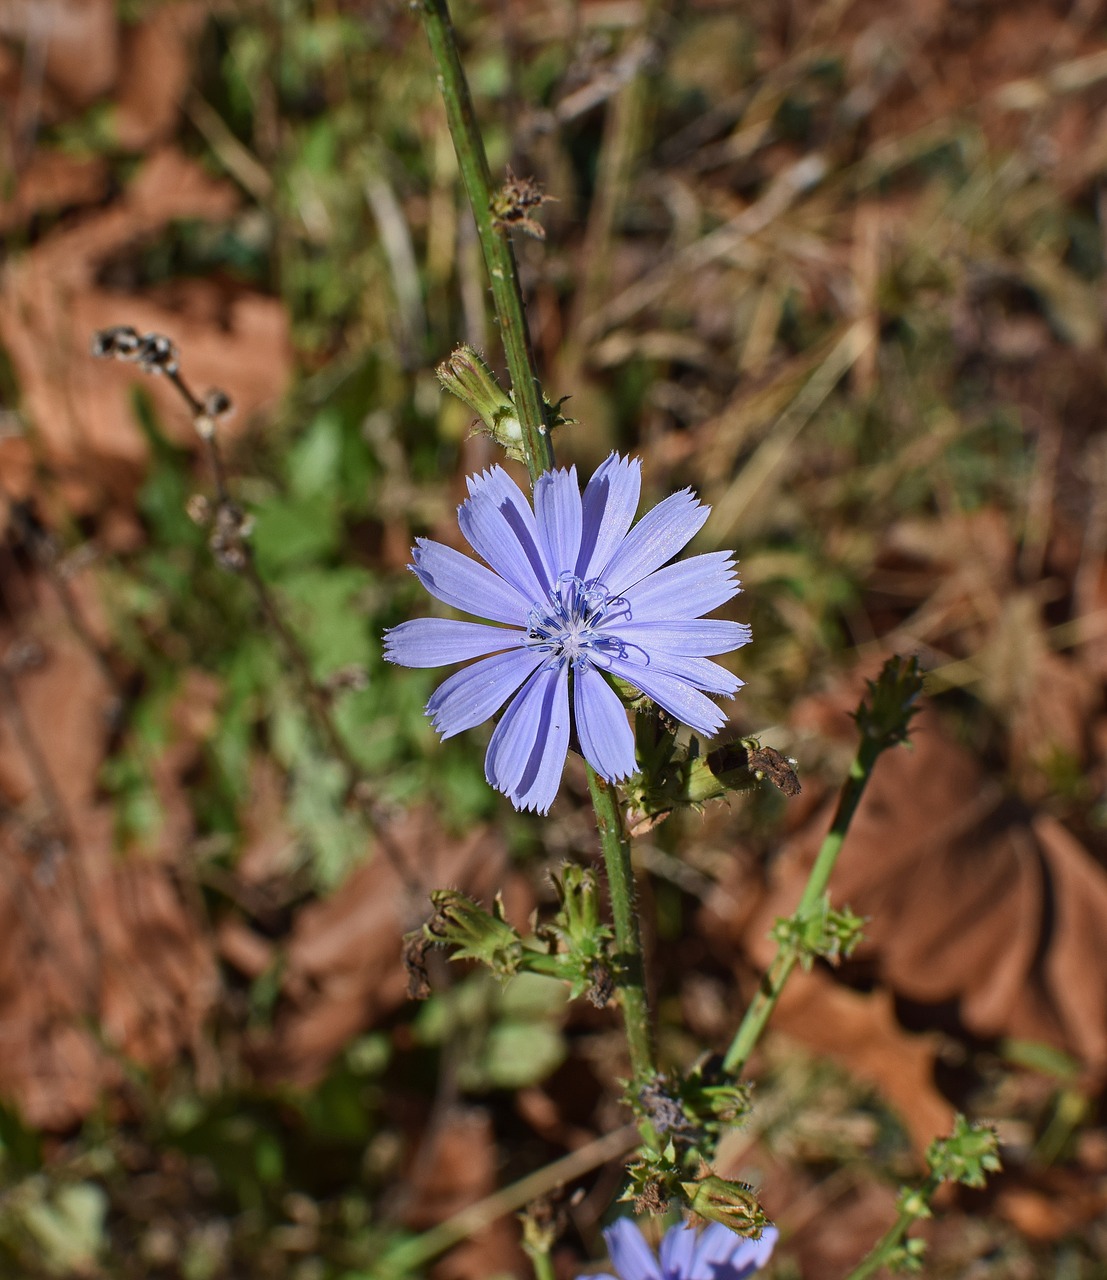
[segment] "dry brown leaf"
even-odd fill
[[[48,95],[74,107],[87,105],[112,87],[119,66],[119,30],[113,0],[54,0],[48,4],[40,0],[8,0],[0,9],[0,36],[16,42],[26,55],[43,58]]]
[[[485,1109],[452,1110],[431,1133],[418,1153],[415,1166],[409,1171],[410,1183],[405,1189],[406,1223],[414,1230],[424,1230],[495,1191],[498,1183],[499,1158],[490,1114]],[[518,1243],[518,1229],[511,1218],[500,1217],[457,1247],[433,1267],[434,1280],[482,1280],[491,1274],[519,1274],[525,1264]]]
[[[220,921],[216,931],[216,939],[220,955],[224,960],[250,979],[258,979],[272,964],[276,953],[273,944],[249,927],[246,923],[236,916],[228,916]]]
[[[1033,821],[1033,830],[1043,856],[1051,887],[1045,901],[1053,907],[1041,928],[1045,954],[1041,961],[1044,983],[1064,1026],[1066,1047],[1087,1064],[1100,1081],[1107,1072],[1107,989],[1102,978],[1107,969],[1107,872],[1092,859],[1080,843],[1053,818],[1041,814]]]
[[[827,1177],[825,1172],[816,1173],[793,1161],[781,1161],[771,1150],[758,1148],[752,1158],[758,1171],[758,1197],[787,1242],[788,1259],[794,1261],[805,1280],[831,1280],[848,1274],[895,1217],[895,1189],[862,1179],[845,1169]]]
[[[70,207],[95,202],[106,193],[109,177],[109,170],[106,160],[99,156],[84,157],[72,155],[62,151],[42,150],[36,152],[16,176],[14,191],[0,201],[0,233],[10,234],[37,213],[53,214]]]
[[[205,1056],[204,1029],[218,993],[218,976],[202,928],[182,896],[170,866],[135,855],[121,862],[112,845],[112,817],[106,810],[80,815],[81,843],[38,872],[7,831],[0,835],[0,851],[10,872],[0,884],[0,915],[5,941],[0,967],[0,1017],[5,1029],[5,1052],[0,1058],[0,1096],[13,1100],[28,1123],[47,1130],[64,1130],[87,1117],[104,1095],[125,1084],[122,1057],[152,1069],[172,1067],[186,1051],[199,1061]]]
[[[10,609],[14,597],[34,613],[32,625],[16,629],[8,618],[0,628],[0,653],[16,642],[33,642],[41,652],[41,661],[14,678],[21,707],[53,776],[54,785],[67,812],[80,814],[93,805],[97,788],[97,777],[107,746],[112,693],[93,655],[75,638],[45,580],[38,576],[3,584],[3,599]],[[6,717],[0,717],[0,795],[10,804],[35,803],[35,775]]]
[[[774,1029],[797,1040],[816,1055],[837,1062],[857,1078],[874,1087],[896,1108],[910,1134],[916,1151],[921,1154],[935,1137],[949,1133],[955,1110],[933,1084],[938,1044],[934,1037],[906,1033],[896,1018],[893,994],[886,989],[864,994],[846,989],[822,972],[794,973],[774,1015]]]
[[[1060,824],[1045,815],[1034,817],[1004,801],[996,785],[988,786],[981,764],[946,736],[936,715],[927,710],[917,719],[910,750],[898,749],[882,757],[845,843],[832,883],[832,900],[870,918],[859,957],[873,959],[892,990],[924,1005],[956,1000],[964,1023],[975,1035],[1039,1039],[1077,1056],[1097,1078],[1107,1069],[1107,991],[1098,977],[1107,967],[1107,874]],[[785,851],[767,917],[789,913],[828,819],[828,812]]]
[[[116,112],[114,122],[116,139],[123,148],[139,151],[171,136],[175,128],[192,71],[192,45],[207,15],[207,6],[192,0],[181,3],[163,4],[149,11],[124,33],[120,75],[115,98]]]
[[[64,496],[78,512],[102,505],[107,494],[128,503],[145,465],[147,448],[130,406],[130,389],[139,378],[156,402],[166,433],[187,445],[195,440],[191,424],[172,388],[162,380],[144,377],[131,367],[94,361],[88,352],[92,333],[121,322],[167,334],[181,347],[184,371],[199,392],[217,385],[231,396],[236,408],[227,429],[241,429],[259,409],[279,399],[290,371],[288,316],[278,300],[204,280],[191,280],[140,293],[115,292],[97,283],[99,271],[113,255],[129,252],[145,237],[162,234],[174,218],[195,218],[218,221],[230,216],[238,202],[230,185],[210,178],[199,165],[170,148],[150,156],[118,202],[46,237],[22,258],[8,264],[0,305],[0,337],[12,360],[26,410],[42,443],[45,458],[57,468]]]
[[[98,796],[98,776],[107,745],[108,711],[113,695],[93,654],[68,631],[58,602],[39,579],[29,579],[21,592],[10,582],[5,596],[33,609],[33,630],[46,655],[41,665],[14,678],[17,697],[61,804],[61,813],[48,811],[38,778],[8,718],[0,728],[0,797],[18,813],[0,829],[0,1017],[5,1033],[5,1052],[0,1057],[0,1095],[15,1101],[30,1125],[63,1130],[85,1118],[106,1093],[125,1084],[121,1057],[153,1069],[170,1067],[186,1051],[198,1062],[206,1059],[204,1028],[218,994],[218,974],[202,922],[182,890],[172,859],[182,851],[181,829],[168,841],[121,858],[114,845],[114,815]],[[190,712],[178,720],[180,766],[191,759],[204,719]],[[162,801],[179,814],[188,815],[179,777],[161,774]],[[2,650],[31,630],[28,614],[19,613],[0,633]],[[53,827],[64,841],[40,853],[34,837],[42,822]]]
[[[328,899],[305,907],[297,916],[288,947],[283,986],[284,1000],[271,1034],[254,1049],[259,1072],[265,1079],[282,1079],[308,1087],[320,1078],[333,1058],[351,1038],[406,1000],[407,980],[401,957],[402,936],[431,914],[428,900],[412,902],[389,859],[378,850],[371,860],[351,874]],[[511,888],[505,848],[494,832],[482,827],[458,839],[450,836],[427,809],[406,813],[389,831],[389,838],[407,858],[428,889],[450,885],[487,902],[499,888]],[[511,914],[525,916],[530,903],[521,903]]]
[[[287,820],[285,810],[285,777],[278,765],[269,757],[258,754],[251,762],[248,800],[242,815],[242,843],[235,869],[237,879],[252,887],[261,886],[270,881],[279,879],[291,871],[298,856],[298,838]]]
[[[1084,1173],[1062,1168],[1052,1168],[1030,1172],[1030,1185],[1003,1186],[997,1197],[996,1208],[1026,1239],[1042,1242],[1056,1242],[1103,1218],[1107,1211],[1107,1189],[1090,1182]]]

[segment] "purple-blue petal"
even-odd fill
[[[583,499],[581,544],[576,566],[576,574],[586,581],[599,576],[630,529],[639,502],[641,483],[641,464],[637,458],[628,458],[612,453],[594,473],[585,489]]]
[[[510,798],[517,808],[547,814],[558,792],[566,760],[570,734],[570,716],[567,668],[556,672],[558,678],[553,680],[540,709],[539,731],[535,746],[523,775]]]
[[[426,709],[437,731],[446,739],[481,723],[497,711],[526,678],[543,660],[543,655],[527,648],[515,649],[483,659],[449,677],[429,698]]]
[[[628,534],[607,563],[597,574],[608,591],[616,595],[623,594],[631,587],[662,566],[682,549],[703,525],[711,509],[700,503],[691,490],[687,489],[670,496],[648,512]]]
[[[598,774],[610,782],[622,780],[637,771],[634,737],[622,702],[603,676],[594,668],[582,666],[574,671],[574,703],[575,723],[582,753]]]
[[[700,1234],[692,1227],[685,1225],[678,1225],[669,1229],[662,1240],[659,1252],[660,1263],[664,1280],[690,1280]]]
[[[670,622],[658,621],[632,622],[616,617],[612,622],[602,628],[605,633],[609,632],[629,644],[639,647],[647,653],[661,653],[693,657],[709,657],[730,652],[748,643],[752,633],[748,624],[716,619],[694,619]]]
[[[740,591],[732,553],[723,551],[698,555],[658,570],[623,592],[629,607],[631,621],[671,621],[702,616],[734,597]]]
[[[534,744],[537,728],[537,717],[534,713],[536,697],[540,702],[541,695],[535,684],[541,677],[536,675],[521,688],[506,708],[491,737],[485,759],[485,773],[488,783],[503,793],[510,795],[517,785]]]
[[[522,491],[501,467],[495,467],[466,480],[471,497],[459,507],[458,516],[462,533],[482,558],[531,602],[545,598],[555,576],[546,562],[540,546],[534,514]]]
[[[693,1265],[686,1280],[744,1280],[765,1266],[770,1259],[779,1234],[774,1226],[765,1228],[760,1238],[755,1240],[737,1236],[722,1224],[712,1223],[705,1228],[701,1235]]]
[[[638,676],[647,671],[673,677],[700,691],[731,697],[745,683],[724,667],[708,659],[661,652],[644,655],[643,651],[628,647],[626,654],[622,659],[627,670],[632,670],[637,674],[629,679],[641,688]]]
[[[428,668],[464,661],[521,645],[524,635],[522,631],[469,622],[431,617],[407,621],[384,633],[384,656],[387,661],[411,667]]]
[[[532,601],[484,565],[454,549],[429,539],[419,538],[412,552],[413,562],[411,569],[428,592],[438,599],[462,611],[503,623],[524,625]]]
[[[620,1217],[603,1232],[608,1248],[611,1261],[622,1280],[663,1280],[657,1261],[637,1225],[628,1217]]]
[[[574,572],[580,547],[582,526],[582,502],[575,466],[567,470],[546,471],[537,479],[534,489],[535,513],[539,539],[555,580],[561,572]]]
[[[549,667],[536,673],[516,695],[505,711],[490,741],[485,763],[486,780],[494,787],[509,796],[516,808],[547,812],[556,794],[567,752],[569,732],[568,673],[566,668]]]
[[[655,666],[643,666],[612,656],[608,669],[613,674],[629,682],[681,722],[708,736],[714,735],[726,724],[726,717],[717,705],[685,680],[666,672]]]

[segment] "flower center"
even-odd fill
[[[587,582],[567,570],[560,575],[545,601],[534,603],[529,611],[527,635],[524,642],[527,646],[550,654],[551,665],[577,667],[588,662],[603,666],[606,655],[621,654],[624,647],[619,639],[599,629],[600,624],[612,614],[614,608],[627,606],[623,598],[610,595],[602,583],[595,580]]]

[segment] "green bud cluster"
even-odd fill
[[[553,921],[542,929],[542,934],[560,945],[560,976],[569,983],[571,996],[575,999],[587,991],[594,1004],[606,1004],[613,991],[613,978],[610,965],[610,943],[612,928],[601,921],[601,896],[598,878],[594,869],[566,863],[562,868],[560,876],[551,876],[559,901],[559,910]]]
[[[456,890],[437,890],[430,895],[436,913],[424,927],[425,934],[432,941],[447,945],[453,949],[452,960],[471,959],[483,963],[502,980],[519,973],[525,959],[522,938],[504,918],[502,899],[497,895],[491,914]]]
[[[928,1149],[927,1161],[935,1178],[977,1188],[984,1186],[988,1173],[998,1171],[1001,1167],[996,1133],[986,1125],[972,1123],[959,1113],[955,1118],[952,1134],[947,1138],[935,1140]]]
[[[862,939],[865,920],[846,908],[840,911],[830,907],[828,895],[824,894],[812,913],[777,919],[770,936],[782,947],[797,955],[803,968],[808,970],[817,957],[834,964],[849,956]]]
[[[539,928],[535,938],[528,942],[505,920],[502,899],[495,898],[491,913],[456,890],[440,890],[430,894],[435,913],[418,932],[407,936],[405,951],[410,968],[417,969],[420,996],[428,994],[423,957],[428,946],[445,946],[451,949],[451,960],[477,960],[503,981],[525,971],[563,980],[569,984],[573,999],[583,994],[600,1007],[613,999],[615,987],[610,956],[612,929],[601,920],[601,892],[594,870],[567,864],[554,882],[561,906],[551,922]]]
[[[923,689],[923,677],[916,657],[906,658],[896,655],[886,661],[876,681],[866,681],[868,694],[853,716],[863,736],[882,750],[907,741],[911,720],[918,710],[916,703]]]

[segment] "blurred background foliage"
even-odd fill
[[[415,535],[454,541],[464,477],[497,457],[433,374],[461,340],[500,360],[483,271],[417,14],[386,0],[126,0],[37,6],[29,0],[3,15],[0,88],[7,110],[2,220],[6,261],[0,317],[4,531],[3,913],[0,998],[8,1061],[0,1072],[0,1255],[10,1276],[371,1278],[390,1244],[618,1125],[619,1035],[609,1014],[567,1008],[546,982],[438,974],[426,1005],[405,1002],[398,939],[421,918],[380,851],[395,845],[427,888],[456,883],[487,898],[502,885],[515,920],[552,901],[546,870],[596,855],[583,773],[573,761],[550,821],[517,815],[483,781],[483,729],[441,744],[421,713],[438,673],[384,668],[379,633],[427,605],[405,565]],[[547,237],[516,242],[547,395],[570,397],[557,455],[587,473],[612,449],[642,453],[648,501],[691,483],[716,509],[695,549],[737,548],[746,589],[733,614],[753,623],[732,724],[799,759],[806,792],[798,803],[767,791],[662,823],[639,846],[665,1056],[682,1067],[729,1036],[788,872],[852,749],[847,707],[886,651],[917,652],[929,670],[938,756],[924,756],[868,841],[875,862],[972,796],[991,798],[974,820],[1040,841],[1047,870],[1069,860],[1085,916],[1056,914],[1050,877],[947,880],[944,899],[895,917],[907,940],[958,932],[970,953],[898,968],[884,944],[826,984],[758,1061],[757,1111],[732,1158],[785,1229],[776,1277],[841,1275],[890,1221],[894,1188],[950,1105],[1000,1120],[1009,1173],[997,1190],[952,1201],[931,1234],[934,1274],[1095,1277],[1107,1266],[1107,1146],[1101,1090],[1107,1065],[1104,714],[1107,494],[1103,175],[1107,159],[1107,21],[1097,3],[687,0],[503,0],[455,8],[494,172],[535,175],[555,199],[540,211]],[[220,436],[234,497],[249,514],[256,566],[303,652],[374,805],[357,807],[250,584],[213,558],[202,508],[214,482],[183,407],[161,383],[88,360],[91,330],[114,322],[169,332],[191,385],[219,384],[239,406]],[[563,1276],[600,1251],[599,1225],[618,1184],[618,1162],[584,1178],[555,1259]],[[450,1254],[438,1276],[525,1274],[510,1218]],[[973,1002],[972,975],[998,974],[1018,943],[1019,993]],[[1018,885],[1026,891],[1017,926],[994,925]],[[942,974],[913,988],[908,969]],[[922,811],[896,809],[917,788]]]

